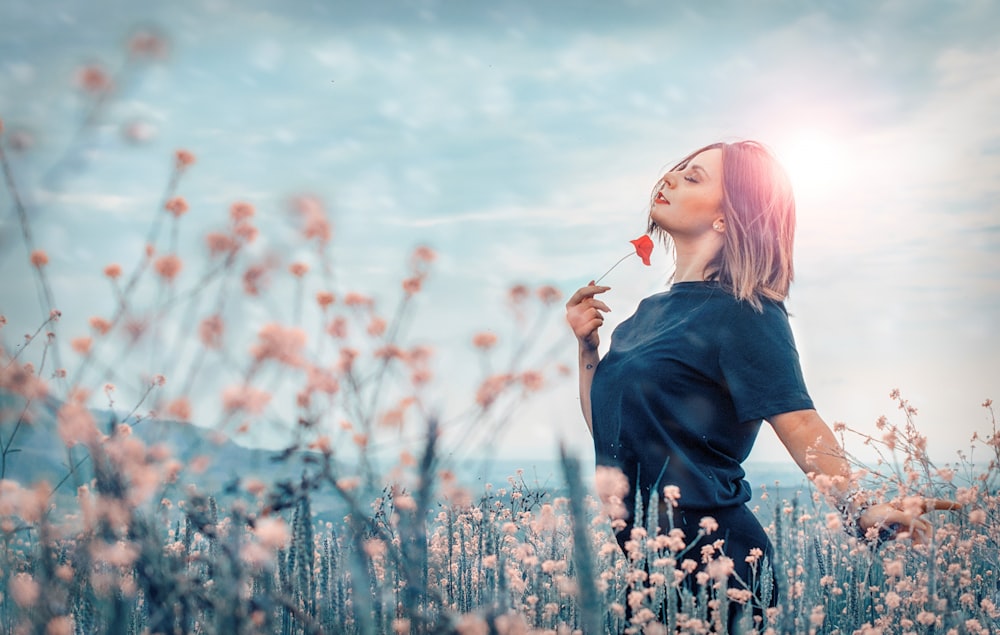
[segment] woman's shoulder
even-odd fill
[[[722,324],[724,333],[739,340],[752,339],[768,339],[777,333],[788,334],[791,328],[788,314],[783,301],[767,298],[759,298],[759,307],[748,301],[739,299],[730,295],[731,300],[725,310],[726,316]]]
[[[788,314],[783,301],[759,296],[756,303],[741,299],[716,281],[688,282],[675,283],[665,290],[645,297],[640,302],[637,308],[646,311],[655,311],[660,309],[674,313],[678,311],[694,311],[723,315],[725,319],[758,321],[787,320]]]

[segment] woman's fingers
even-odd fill
[[[605,312],[610,312],[611,310],[604,302],[595,298],[591,298],[583,302],[597,310]]]
[[[579,289],[570,297],[566,304],[566,308],[569,309],[579,304],[588,299],[592,299],[596,294],[608,291],[611,287],[591,284]]]
[[[946,499],[928,498],[914,500],[913,498],[886,504],[874,505],[867,509],[861,518],[863,528],[868,529],[869,527],[888,528],[894,532],[892,538],[908,536],[916,544],[925,544],[929,542],[933,534],[933,525],[921,515],[934,511],[944,511],[961,509],[962,505]]]
[[[588,347],[596,350],[599,344],[598,329],[603,325],[604,319],[603,313],[612,310],[603,302],[595,298],[597,294],[606,292],[611,287],[595,285],[592,280],[590,284],[577,290],[569,299],[566,304],[566,318],[577,338]]]
[[[957,510],[962,508],[962,505],[954,501],[943,499],[933,499],[925,499],[925,513],[931,511],[936,511]]]

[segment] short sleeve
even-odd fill
[[[764,300],[762,312],[758,313],[747,303],[741,302],[735,307],[731,319],[721,328],[719,360],[722,375],[732,398],[740,422],[755,421],[786,412],[814,408],[813,403],[807,391],[787,314],[783,304]]]

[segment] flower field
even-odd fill
[[[570,373],[546,350],[537,325],[560,319],[557,288],[514,284],[505,300],[524,337],[504,356],[497,335],[484,329],[466,344],[472,360],[456,374],[477,376],[462,409],[437,409],[443,373],[435,367],[435,353],[410,327],[438,253],[421,244],[401,259],[399,284],[391,291],[349,288],[332,262],[333,224],[319,197],[291,196],[284,212],[302,258],[260,253],[258,211],[250,201],[233,200],[216,228],[191,241],[180,240],[190,207],[182,186],[198,162],[195,152],[179,149],[166,160],[164,196],[152,214],[140,253],[116,253],[102,270],[107,293],[94,295],[93,315],[63,315],[51,275],[54,260],[32,231],[33,208],[19,188],[17,162],[0,120],[0,152],[7,200],[17,214],[22,272],[37,289],[41,319],[24,335],[0,320],[0,633],[265,634],[717,633],[731,605],[755,603],[743,580],[728,586],[732,563],[721,538],[695,552],[681,537],[649,524],[634,530],[623,554],[613,535],[614,478],[562,452],[562,482],[539,485],[520,473],[476,489],[467,485],[444,448],[487,444],[503,432],[520,405]],[[917,426],[916,409],[894,391],[895,416],[877,420],[874,432],[837,424],[846,448],[865,446],[880,458],[854,466],[880,498],[906,506],[927,495],[957,500],[964,508],[931,516],[936,532],[927,546],[903,538],[876,547],[848,537],[819,492],[759,489],[753,501],[775,545],[776,599],[743,614],[741,629],[778,633],[988,633],[1000,631],[1000,442],[992,402],[983,402],[993,427],[971,438],[969,453],[946,465],[933,461]],[[231,468],[209,480],[214,466],[264,425],[288,441],[256,471]],[[117,79],[98,68],[84,68],[78,86],[91,107],[84,128],[104,113]],[[165,441],[174,428],[195,422],[210,441],[207,451]],[[164,44],[147,32],[130,42],[130,65],[159,54]],[[702,532],[710,539],[714,522],[706,517]],[[685,493],[666,490],[668,502]],[[698,596],[686,590],[696,577]]]

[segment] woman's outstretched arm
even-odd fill
[[[848,520],[858,524],[863,533],[873,528],[879,529],[897,527],[897,531],[906,531],[916,543],[925,542],[931,538],[932,525],[920,516],[931,511],[957,509],[959,505],[951,501],[931,498],[872,504],[854,501],[857,491],[845,453],[832,431],[814,409],[783,413],[769,418],[770,424],[797,464],[817,485],[845,515],[856,516]]]
[[[578,340],[579,346],[579,386],[581,409],[589,431],[593,434],[592,414],[590,392],[594,374],[600,359],[598,330],[603,323],[604,318],[602,312],[609,312],[610,308],[594,296],[610,289],[610,287],[594,285],[593,281],[588,285],[579,289],[571,296],[566,305],[568,322]]]

